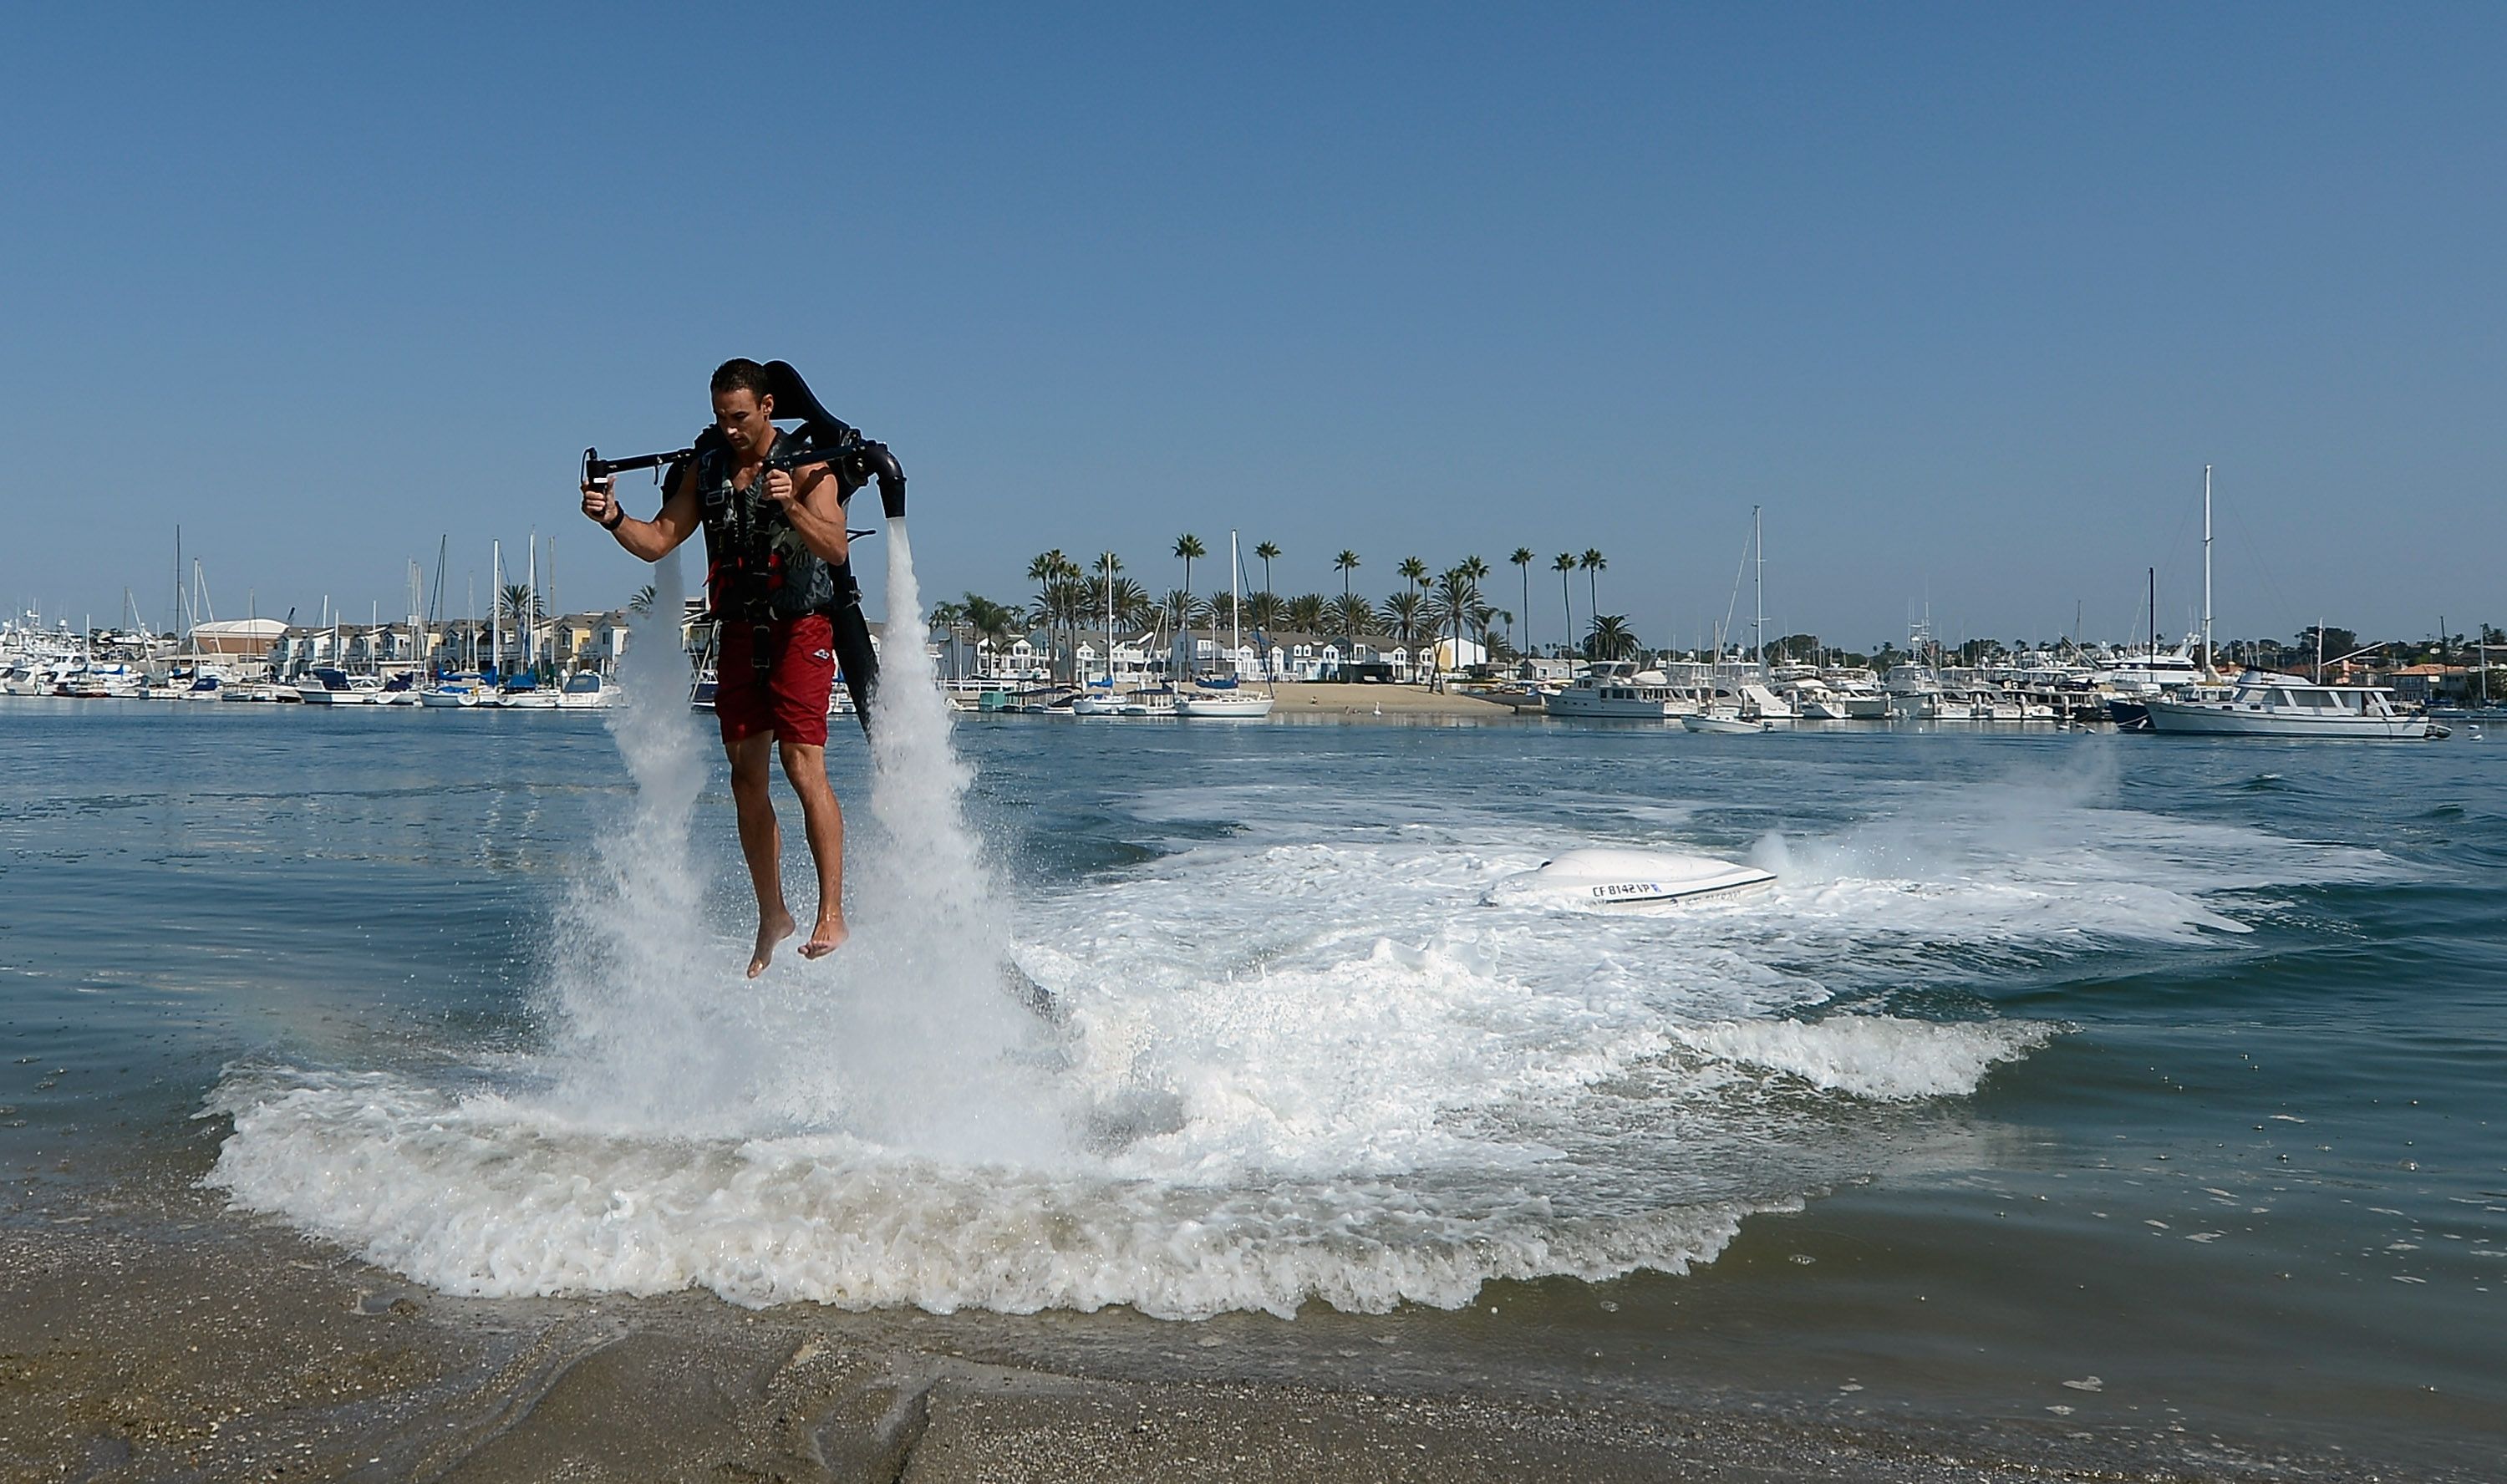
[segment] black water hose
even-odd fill
[[[884,514],[890,522],[902,519],[905,512],[906,478],[891,451],[883,443],[871,442],[862,446],[860,452],[861,468],[878,483]]]

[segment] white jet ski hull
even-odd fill
[[[1773,873],[1753,866],[1680,852],[1614,850],[1581,850],[1567,852],[1537,869],[1497,884],[1486,899],[1495,905],[1521,902],[1604,910],[1652,907],[1727,899],[1768,888],[1776,881]]]

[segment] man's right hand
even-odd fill
[[[583,513],[591,520],[605,526],[609,525],[616,506],[613,489],[615,481],[605,480],[597,482],[585,482],[581,485]]]

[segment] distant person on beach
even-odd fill
[[[581,507],[629,552],[650,563],[674,550],[702,527],[707,536],[708,612],[718,626],[716,713],[729,760],[740,840],[757,899],[759,920],[748,978],[763,973],[777,945],[798,929],[781,890],[780,831],[770,795],[770,751],[780,752],[784,775],[800,799],[807,841],[818,875],[819,906],[816,925],[799,951],[810,959],[831,953],[849,936],[842,910],[843,817],[824,767],[828,707],[836,671],[829,605],[849,547],[838,483],[823,463],[786,471],[764,467],[780,437],[765,366],[734,358],[710,378],[716,439],[700,440],[698,457],[683,465],[652,521],[630,519],[614,498],[614,479],[583,484]]]

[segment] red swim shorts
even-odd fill
[[[772,667],[762,675],[753,662],[755,626],[734,620],[720,625],[715,707],[723,739],[728,742],[766,733],[784,742],[823,747],[828,734],[827,713],[836,671],[830,620],[820,613],[775,621],[765,632]]]

